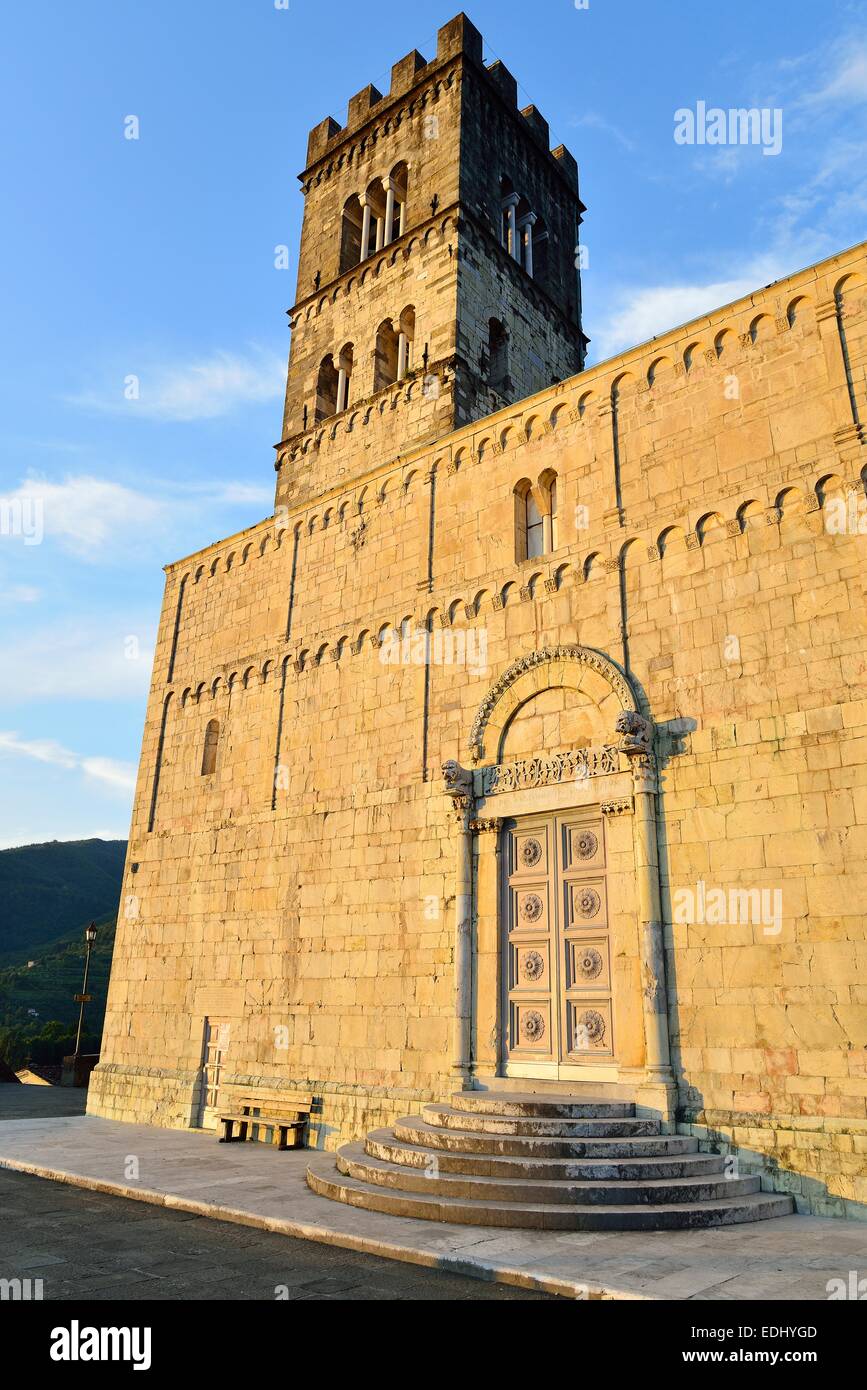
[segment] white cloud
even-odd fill
[[[104,757],[82,757],[72,752],[53,740],[45,739],[23,739],[16,732],[0,731],[0,755],[6,755],[27,758],[62,768],[69,771],[81,771],[86,776],[117,790],[127,793],[135,789],[136,768],[131,764]]]
[[[615,297],[613,310],[604,323],[595,333],[593,342],[595,360],[601,360],[646,341],[753,291],[757,286],[769,283],[786,272],[786,267],[764,260],[752,263],[737,277],[704,283],[674,284],[634,288]]]
[[[30,473],[14,489],[0,494],[0,544],[37,548],[46,540],[56,540],[65,551],[90,562],[113,561],[158,540],[171,553],[172,544],[185,544],[190,524],[201,521],[204,506],[219,509],[242,506],[256,506],[267,516],[273,507],[273,487],[236,480],[181,481],[153,479],[149,493],[92,475],[68,475],[60,481],[51,481],[41,474]],[[0,588],[0,601],[30,602],[38,593],[24,584],[5,592]]]
[[[808,93],[801,99],[801,104],[808,106],[852,105],[867,102],[867,45],[862,44],[852,51],[847,44],[845,50],[836,52],[832,70],[827,75],[824,85],[814,92]]]
[[[22,828],[19,823],[18,828],[7,830],[0,840],[0,850],[53,841],[77,841],[90,839],[113,840],[126,840],[128,836],[128,824],[108,828],[82,829],[79,825],[71,824],[68,819],[59,822],[51,819],[41,820],[33,829]]]
[[[44,536],[57,538],[75,553],[85,556],[124,533],[126,538],[149,527],[163,516],[166,503],[117,483],[86,475],[66,477],[62,482],[53,482],[40,475],[28,475],[14,490],[0,496],[0,511],[15,522],[22,520],[17,530],[23,533],[23,544],[39,544]]]
[[[597,130],[612,137],[627,150],[634,151],[636,147],[635,142],[616,125],[598,113],[591,111],[573,121],[574,126]]]
[[[26,637],[11,633],[4,635],[5,658],[0,665],[0,703],[19,705],[25,701],[57,698],[96,701],[119,699],[141,700],[148,691],[153,657],[153,617],[142,623],[129,616],[122,621],[110,615],[97,622],[56,624],[28,630]]]
[[[85,775],[119,790],[128,791],[135,790],[136,770],[134,765],[117,760],[98,756],[81,758],[80,765]]]
[[[86,390],[67,398],[83,408],[111,414],[125,414],[166,421],[191,421],[223,417],[240,406],[275,400],[282,396],[285,385],[286,362],[282,355],[254,346],[246,355],[218,350],[209,357],[185,363],[157,364],[126,362],[114,381],[105,382],[96,390]]]
[[[40,590],[33,586],[27,585],[13,585],[7,589],[0,589],[0,604],[12,604],[33,603],[38,601],[40,597]]]
[[[43,739],[24,740],[17,733],[0,731],[0,752],[12,753],[46,763],[72,769],[77,765],[77,758],[53,740]]]

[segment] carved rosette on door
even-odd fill
[[[506,1002],[504,1060],[539,1065],[539,1075],[556,1074],[557,1067],[613,1059],[611,976],[608,925],[604,820],[598,813],[530,819],[513,823],[507,830],[504,927]]]

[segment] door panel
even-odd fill
[[[509,1053],[519,1059],[534,1058],[549,1064],[554,1060],[558,1032],[557,1001],[553,983],[556,972],[553,932],[555,909],[550,867],[554,856],[553,823],[534,821],[509,834],[507,859],[508,877],[508,899],[507,968],[505,974],[508,989],[507,1044]]]
[[[504,1061],[539,1063],[540,1075],[556,1074],[556,1067],[614,1059],[614,1045],[604,819],[594,808],[572,814],[518,821],[508,825],[503,933],[508,965],[504,973],[506,987]]]
[[[199,1128],[216,1129],[217,1125],[220,1101],[219,1095],[225,1050],[228,1044],[230,1030],[228,1022],[214,1019],[206,1018],[204,1022],[203,1049],[200,1082],[200,1096],[198,1120]]]

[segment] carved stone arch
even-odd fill
[[[598,694],[608,686],[608,692],[614,694],[621,711],[636,711],[638,707],[637,697],[627,677],[612,660],[594,649],[576,645],[546,648],[529,653],[508,667],[489,691],[476,714],[468,739],[468,747],[474,762],[486,758],[486,744],[490,751],[499,744],[503,732],[513,713],[533,694],[546,688],[566,685],[581,689],[585,684],[594,687]]]

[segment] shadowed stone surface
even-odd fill
[[[472,1279],[448,1272],[394,1262],[340,1248],[221,1223],[173,1210],[155,1219],[150,1208],[126,1199],[56,1184],[9,1170],[0,1172],[0,1203],[4,1212],[0,1235],[0,1270],[3,1278],[41,1279],[46,1301],[159,1300],[276,1300],[290,1301],[319,1300],[387,1301],[546,1300],[553,1295]]]
[[[480,1278],[585,1297],[636,1298],[827,1299],[827,1281],[867,1265],[867,1229],[835,1220],[799,1216],[721,1229],[661,1233],[497,1231],[432,1223],[363,1211],[317,1197],[306,1187],[305,1170],[311,1158],[334,1158],[303,1152],[280,1154],[264,1145],[220,1146],[209,1136],[84,1117],[8,1121],[0,1126],[0,1167],[18,1167],[56,1177],[67,1183],[133,1196],[158,1206],[136,1208],[155,1231],[175,1215],[210,1215],[235,1224],[218,1228],[230,1242],[243,1224],[419,1264],[430,1264]],[[129,1207],[113,1222],[100,1221],[99,1240],[125,1240]],[[64,1187],[44,1188],[50,1194],[44,1229],[51,1231],[51,1212],[67,1200]],[[23,1248],[58,1257],[34,1230]],[[130,1155],[139,1162],[140,1180],[132,1183],[123,1173]]]

